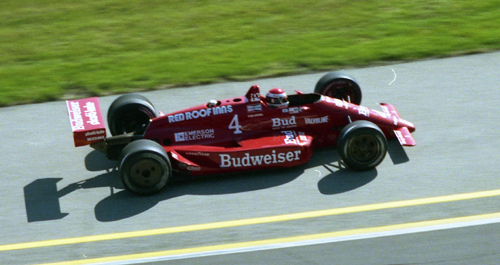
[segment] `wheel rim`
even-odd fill
[[[353,94],[352,91],[351,86],[352,86],[351,82],[350,82],[346,80],[338,80],[333,82],[325,88],[322,94],[334,98],[342,99],[348,102],[353,102],[354,99],[352,99]]]
[[[152,159],[142,159],[138,161],[131,167],[129,176],[132,183],[142,188],[149,188],[154,186],[158,184],[161,180],[164,173],[160,162],[156,160]]]
[[[349,144],[348,153],[350,158],[358,163],[367,164],[371,163],[375,161],[380,157],[381,149],[381,145],[379,140],[375,136],[369,135],[360,135],[352,138]]]

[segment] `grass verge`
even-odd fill
[[[282,0],[229,1],[223,0],[158,1],[144,0],[123,1],[115,0],[46,0],[42,1],[20,0],[1,0],[0,9],[0,106],[55,100],[79,97],[156,89],[174,86],[216,82],[356,66],[364,66],[389,61],[405,61],[431,57],[440,57],[496,50],[500,48],[500,2],[493,0],[476,1],[460,0],[373,1],[331,0],[286,1]]]

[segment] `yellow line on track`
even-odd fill
[[[416,199],[356,206],[332,209],[306,212],[263,217],[217,222],[165,228],[146,230],[98,235],[71,238],[50,240],[3,245],[0,245],[0,251],[7,251],[46,247],[84,243],[102,241],[142,237],[195,231],[252,225],[287,221],[345,214],[404,207],[441,203],[482,198],[500,196],[500,189],[493,190],[451,195]]]
[[[144,253],[109,257],[59,262],[55,263],[39,264],[42,265],[67,265],[90,264],[110,262],[122,262],[136,260],[140,260],[180,255],[184,255],[208,252],[257,247],[269,245],[282,244],[305,241],[311,241],[332,238],[361,235],[365,234],[387,232],[408,229],[434,226],[491,219],[496,218],[500,218],[500,212],[494,213],[434,220],[383,226],[324,233],[272,239],[259,240],[255,241],[233,243],[218,245],[179,249]]]

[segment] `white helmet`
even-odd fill
[[[289,102],[288,101],[286,93],[280,88],[273,88],[268,92],[266,96],[266,100],[269,106],[275,108],[283,108],[288,107]]]

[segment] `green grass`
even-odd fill
[[[0,5],[0,106],[55,100],[65,98],[157,89],[173,86],[236,80],[301,72],[377,64],[389,61],[404,61],[496,50],[500,49],[500,2],[496,0],[473,1],[465,0],[417,0],[413,1],[325,0],[286,1],[282,0],[227,1],[189,0],[135,0],[131,1],[107,0],[43,0],[1,0]]]

